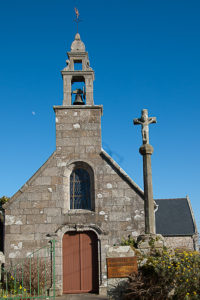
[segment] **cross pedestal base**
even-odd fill
[[[167,246],[165,244],[164,237],[160,234],[144,234],[139,236],[138,235],[137,242],[138,248],[142,254],[148,255],[151,254],[156,251],[160,252],[163,251],[163,247]]]

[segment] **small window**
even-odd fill
[[[82,70],[82,61],[74,61],[74,70]]]
[[[79,168],[73,171],[70,176],[70,209],[86,209],[91,210],[91,204],[90,185],[90,178],[89,174],[85,169]]]

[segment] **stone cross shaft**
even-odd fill
[[[153,148],[149,143],[149,124],[154,123],[156,123],[156,118],[154,117],[148,117],[148,111],[147,109],[143,109],[141,118],[137,119],[134,119],[134,125],[138,125],[138,124],[142,126],[142,131],[143,145],[140,147],[139,151],[140,153],[143,157],[143,170],[144,192],[144,201],[145,223],[145,234],[155,234],[155,221],[154,202],[153,198],[152,177],[151,160],[151,156],[153,152]]]

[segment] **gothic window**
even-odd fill
[[[71,173],[70,178],[70,209],[86,209],[91,210],[91,199],[90,182],[90,178],[89,174],[86,170],[81,168],[77,168]]]

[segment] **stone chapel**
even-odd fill
[[[27,256],[34,249],[44,246],[53,237],[56,241],[56,284],[57,294],[92,291],[101,294],[106,294],[107,284],[107,274],[106,257],[109,246],[119,245],[121,240],[130,236],[136,237],[144,232],[144,207],[143,192],[140,188],[119,166],[102,148],[101,139],[101,117],[103,113],[103,107],[94,103],[93,92],[94,71],[90,66],[89,58],[84,44],[81,40],[79,33],[77,33],[71,45],[71,50],[68,54],[67,66],[61,71],[63,80],[63,104],[59,106],[54,106],[56,125],[56,150],[39,169],[10,200],[4,207],[5,211],[5,235],[4,250],[6,262]],[[73,272],[73,264],[69,264],[74,258],[73,253],[77,253],[78,260],[81,255],[84,264],[84,251],[88,252],[86,257],[91,257],[93,278],[91,286],[81,284],[76,280],[71,285],[67,271],[70,267]],[[191,224],[190,239],[196,232],[195,222]],[[158,201],[161,207],[162,201]],[[78,274],[78,279],[82,274]]]

